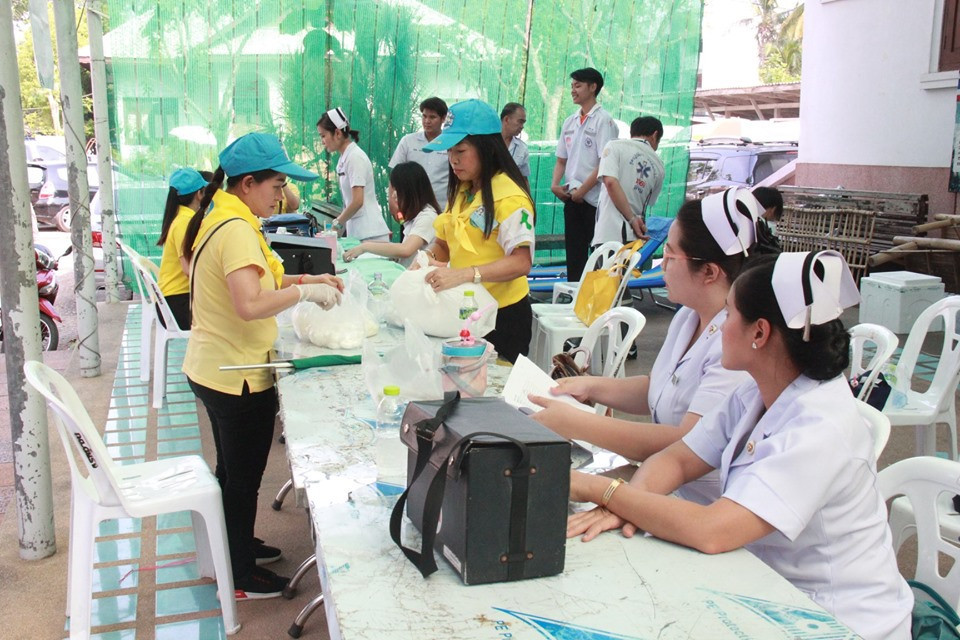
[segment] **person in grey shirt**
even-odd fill
[[[525,108],[518,102],[509,102],[503,108],[500,114],[503,140],[508,150],[527,182],[528,189],[530,172],[528,147],[519,137],[527,119]]]
[[[427,173],[436,198],[442,209],[446,209],[449,165],[446,151],[423,152],[423,147],[438,136],[448,111],[446,103],[438,97],[430,97],[419,104],[423,130],[403,136],[389,162],[390,169],[403,162],[411,161],[421,165]]]

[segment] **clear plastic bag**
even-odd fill
[[[460,306],[466,290],[472,290],[479,309],[487,311],[469,327],[475,337],[483,337],[493,330],[496,324],[497,306],[494,299],[483,285],[465,284],[437,293],[425,281],[425,277],[437,267],[427,266],[426,255],[420,252],[416,261],[421,265],[419,269],[406,271],[397,278],[390,289],[390,303],[386,318],[391,324],[403,327],[412,321],[428,335],[444,338],[458,337],[464,322],[459,316]]]
[[[369,341],[364,344],[362,355],[362,367],[365,384],[375,401],[379,402],[384,387],[392,385],[400,387],[400,396],[404,401],[419,400],[434,400],[443,398],[441,374],[441,351],[440,344],[429,339],[414,322],[409,322],[406,327],[403,343],[383,353]]]
[[[293,328],[298,339],[322,347],[345,350],[358,349],[362,346],[364,338],[376,335],[379,330],[379,325],[367,307],[367,295],[366,285],[362,278],[348,276],[341,303],[328,311],[322,310],[317,304],[310,302],[301,302],[293,308],[292,319]]]

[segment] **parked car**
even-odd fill
[[[798,144],[793,142],[779,143],[755,143],[745,138],[741,139],[707,139],[690,145],[690,157],[686,193],[688,199],[699,198],[718,192],[733,186],[754,186],[798,157]]]
[[[30,185],[31,201],[39,226],[53,226],[62,231],[70,231],[70,214],[66,160],[45,160],[28,164],[28,180]],[[87,165],[88,181],[91,198],[97,192],[99,183],[98,171],[95,165]]]
[[[65,161],[65,142],[63,137],[59,136],[38,136],[34,138],[25,138],[26,157],[27,163],[42,162],[56,162]]]

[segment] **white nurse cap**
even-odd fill
[[[349,130],[349,122],[344,112],[341,108],[337,107],[326,112],[326,114],[337,128],[341,130]]]
[[[783,253],[777,258],[772,275],[772,286],[781,312],[788,327],[794,329],[804,328],[804,341],[809,341],[809,326],[820,325],[839,318],[844,309],[857,304],[860,300],[859,292],[845,260],[841,254],[831,249],[817,252],[799,252]]]
[[[746,189],[734,187],[723,192],[708,196],[702,200],[702,216],[704,222],[714,239],[726,255],[742,254],[748,256],[748,248],[756,242],[756,222],[760,215],[761,208],[755,197]]]

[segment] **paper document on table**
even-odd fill
[[[526,357],[520,355],[513,366],[503,389],[502,397],[510,405],[521,409],[526,408],[536,412],[543,408],[529,401],[528,395],[532,394],[551,398],[560,401],[587,412],[594,413],[593,408],[578,401],[570,395],[551,395],[550,389],[557,386],[557,382]]]

